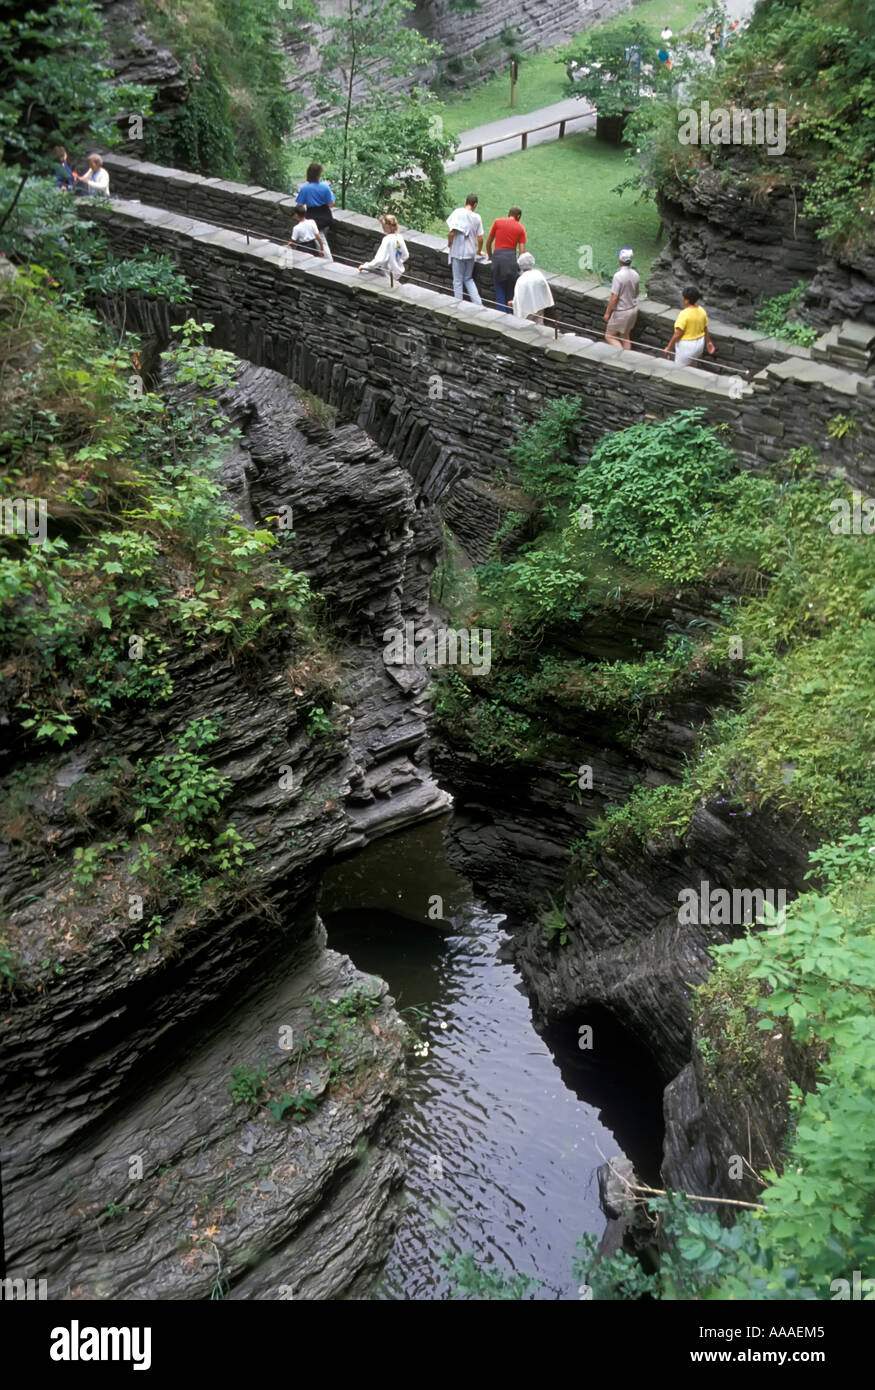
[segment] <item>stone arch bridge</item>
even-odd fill
[[[438,238],[404,232],[411,250],[410,276],[427,283],[389,284],[344,262],[372,256],[381,232],[375,220],[339,213],[332,241],[340,259],[330,264],[286,248],[293,198],[108,155],[114,193],[137,193],[137,199],[114,197],[110,205],[83,204],[83,213],[98,218],[114,254],[129,255],[148,248],[170,255],[192,284],[195,313],[215,325],[213,341],[244,359],[277,370],[336,408],[340,421],[355,421],[407,468],[427,499],[437,500],[475,558],[482,552],[504,510],[491,486],[521,423],[532,420],[545,401],[565,394],[582,397],[581,462],[605,432],[695,406],[704,407],[711,422],[726,424],[743,465],[759,470],[800,445],[814,444],[833,465],[843,464],[854,481],[864,487],[873,467],[875,379],[813,359],[809,351],[728,325],[712,325],[721,358],[737,375],[683,368],[645,351],[622,352],[599,338],[607,291],[596,282],[549,275],[564,332],[516,320],[495,309],[457,303],[450,295],[446,257]],[[644,301],[636,335],[655,346],[667,342],[674,313],[668,306]],[[168,332],[172,307],[142,300],[133,308],[138,328]],[[855,421],[856,431],[832,439],[829,424],[838,414]]]

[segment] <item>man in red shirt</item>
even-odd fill
[[[507,217],[494,220],[488,235],[486,245],[487,254],[492,258],[493,281],[497,307],[510,314],[509,302],[513,299],[513,291],[518,275],[517,254],[526,250],[526,232],[520,221],[522,213],[520,207],[512,206]]]

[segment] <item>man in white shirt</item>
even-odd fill
[[[634,254],[631,248],[625,247],[618,252],[619,267],[612,280],[610,298],[603,318],[606,323],[605,338],[609,344],[629,350],[631,346],[631,334],[638,316],[639,274],[630,266]]]
[[[483,304],[473,276],[477,255],[482,252],[484,233],[483,223],[476,211],[478,196],[469,193],[464,207],[455,209],[447,220],[448,229],[448,249],[453,278],[454,297],[461,302],[466,290],[472,302],[477,305]]]
[[[511,310],[514,316],[523,319],[528,319],[541,325],[544,321],[544,309],[555,304],[548,282],[541,271],[535,269],[535,258],[531,253],[525,252],[518,257],[518,265],[520,272],[513,290],[513,297],[510,303]]]

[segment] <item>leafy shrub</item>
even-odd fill
[[[163,928],[164,918],[160,915],[154,915],[150,920],[145,930],[141,941],[135,944],[133,948],[135,952],[141,950],[147,955],[150,950],[153,942],[153,938],[158,939],[163,935]]]
[[[444,1269],[453,1289],[476,1299],[495,1301],[522,1300],[540,1286],[540,1281],[532,1277],[520,1274],[502,1275],[500,1271],[490,1268],[484,1269],[480,1268],[471,1252],[455,1257],[445,1250],[438,1258],[438,1264]]]
[[[545,515],[555,518],[560,510],[568,506],[573,495],[578,472],[575,444],[575,430],[581,418],[582,404],[579,398],[566,396],[547,402],[536,421],[522,427],[510,450],[510,457],[523,486],[533,499],[539,502]]]
[[[764,1173],[765,1185],[757,1211],[743,1211],[733,1227],[722,1226],[717,1215],[693,1212],[690,1197],[675,1193],[649,1203],[662,1222],[666,1247],[657,1275],[632,1281],[632,1296],[707,1299],[829,1299],[836,1280],[850,1280],[852,1270],[871,1270],[875,1259],[875,1200],[870,1181],[871,1153],[875,1135],[871,1058],[875,1040],[875,857],[869,853],[875,834],[875,817],[869,817],[859,829],[822,848],[811,860],[829,871],[830,896],[806,893],[788,907],[785,931],[751,931],[742,939],[713,949],[725,992],[734,988],[740,1004],[754,997],[758,1016],[748,1041],[752,1052],[756,1049],[756,1030],[790,1032],[795,1042],[823,1058],[815,1089],[806,1095],[793,1088],[794,1121],[782,1166]],[[588,1267],[595,1297],[630,1296],[622,1281],[630,1275],[628,1259],[602,1261],[594,1269],[590,1243]]]
[[[637,425],[602,438],[580,476],[574,505],[592,507],[596,537],[623,561],[677,579],[698,577],[703,571],[699,540],[703,516],[714,502],[718,483],[727,477],[735,460],[731,450],[720,438],[716,430],[704,424],[706,412],[700,408],[678,412],[665,422]]]
[[[621,117],[638,107],[641,100],[642,80],[636,66],[629,59],[629,48],[640,47],[643,61],[652,63],[654,71],[646,80],[647,87],[663,95],[669,93],[677,79],[677,69],[674,74],[656,61],[656,53],[660,46],[655,34],[644,24],[634,19],[618,23],[606,29],[595,28],[568,46],[558,60],[566,64],[569,77],[565,94],[584,98],[594,106],[602,117]],[[573,61],[580,68],[576,80],[572,80],[570,65]]]
[[[318,1101],[308,1089],[292,1094],[284,1094],[277,1100],[268,1101],[268,1109],[275,1120],[279,1122],[287,1110],[292,1109],[294,1119],[299,1120],[310,1113],[314,1113],[318,1108]]]
[[[837,247],[865,254],[872,244],[875,203],[873,152],[875,148],[875,111],[871,98],[871,76],[875,59],[875,33],[868,4],[837,0],[826,8],[816,0],[776,0],[756,7],[745,30],[719,59],[716,69],[703,72],[686,87],[683,106],[696,106],[706,98],[714,112],[717,108],[772,108],[786,113],[787,150],[779,154],[776,146],[679,145],[678,112],[673,100],[642,103],[636,115],[632,144],[641,163],[636,183],[675,198],[705,170],[748,198],[768,197],[775,189],[802,190],[801,211],[815,222],[820,236]]]
[[[144,128],[144,157],[211,176],[252,179],[271,187],[286,187],[287,163],[284,141],[291,133],[301,103],[286,88],[287,64],[281,39],[299,33],[299,21],[314,17],[315,9],[305,3],[278,8],[272,0],[250,0],[243,6],[235,0],[177,0],[170,8],[157,0],[145,0],[152,30],[165,40],[182,65],[188,79],[186,100],[153,115]]]
[[[620,806],[610,810],[595,822],[584,839],[587,856],[593,856],[615,841],[634,839],[643,842],[648,838],[664,833],[670,829],[680,832],[688,825],[694,801],[688,788],[667,783],[659,786],[636,788],[627,801]]]
[[[133,788],[136,821],[147,819],[166,819],[181,825],[199,823],[219,810],[224,796],[230,786],[230,779],[209,767],[202,755],[205,748],[215,743],[218,735],[218,726],[215,720],[206,717],[191,721],[178,739],[176,753],[156,756],[148,765],[138,762]]]
[[[457,141],[442,132],[434,117],[440,109],[431,93],[418,89],[408,96],[381,97],[355,110],[346,132],[341,124],[332,124],[316,137],[311,136],[297,147],[301,157],[318,158],[328,169],[340,169],[346,156],[347,177],[344,206],[372,217],[389,211],[411,226],[425,227],[435,218],[442,219],[448,211],[449,191],[444,165],[451,157]]]
[[[81,890],[89,888],[104,867],[104,856],[120,848],[117,842],[104,842],[84,847],[75,848],[73,854],[75,866],[72,873],[72,881],[75,887]]]
[[[555,944],[566,946],[568,939],[567,925],[562,911],[551,898],[551,906],[542,910],[539,916],[538,920],[547,942],[551,946]]]
[[[17,966],[14,954],[5,937],[0,937],[0,986],[12,990],[14,987],[17,975]]]
[[[14,494],[43,498],[50,521],[65,518],[65,535],[53,524],[45,543],[33,546],[14,538],[0,559],[0,646],[9,680],[17,682],[20,725],[35,737],[64,744],[77,734],[81,717],[95,721],[124,699],[158,704],[173,692],[166,659],[171,645],[243,648],[302,614],[311,597],[307,577],[270,558],[285,533],[247,527],[231,513],[218,476],[224,452],[235,435],[220,413],[215,394],[229,376],[230,354],[214,353],[202,345],[203,328],[190,321],[180,329],[178,346],[166,356],[177,383],[167,400],[149,393],[133,398],[128,389],[136,344],[109,345],[88,314],[56,296],[37,267],[0,286],[4,318],[0,346],[9,365],[0,384],[0,445],[6,456],[7,487]],[[164,268],[157,266],[155,284],[163,283]],[[150,278],[145,260],[136,271]]]
[[[235,1104],[243,1104],[253,1108],[260,1104],[267,1080],[267,1071],[263,1065],[250,1069],[241,1065],[233,1069],[229,1088]]]
[[[130,871],[140,876],[160,894],[167,894],[176,899],[202,899],[206,885],[212,880],[245,886],[249,879],[247,856],[256,848],[252,842],[245,841],[233,821],[219,828],[217,821],[231,784],[230,778],[217,772],[209,763],[204,751],[218,740],[218,721],[203,718],[191,721],[178,738],[176,753],[160,754],[147,763],[138,760],[132,781],[131,796],[134,822],[143,837]]]
[[[307,729],[311,738],[326,741],[331,741],[335,739],[338,731],[331,719],[326,713],[322,706],[310,710],[307,717]]]
[[[818,330],[803,321],[788,321],[788,313],[797,307],[805,292],[805,284],[801,280],[794,289],[784,294],[775,296],[764,301],[755,316],[754,327],[759,330],[775,338],[787,340],[801,346],[810,347],[819,337]]]

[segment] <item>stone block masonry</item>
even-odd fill
[[[555,340],[551,331],[416,285],[389,286],[379,277],[291,252],[267,239],[248,241],[244,235],[143,204],[115,201],[109,205],[81,204],[81,215],[98,218],[113,251],[122,257],[148,248],[170,255],[194,286],[194,313],[215,325],[215,343],[254,363],[277,370],[336,407],[342,421],[355,421],[408,468],[426,498],[437,500],[462,476],[490,482],[496,469],[509,467],[508,448],[521,424],[534,419],[544,402],[566,394],[582,397],[585,409],[579,435],[582,462],[605,432],[695,406],[704,407],[713,424],[726,424],[743,465],[758,469],[797,445],[820,445],[827,439],[827,422],[839,412],[855,420],[854,456],[861,455],[859,474],[872,476],[873,402],[866,380],[824,365],[790,359],[763,370],[740,400],[733,399],[728,382],[709,374],[571,335]],[[165,303],[142,302],[149,326],[166,329],[170,309]],[[178,320],[190,310],[172,310]]]
[[[237,230],[248,230],[250,234],[288,241],[293,220],[293,195],[202,176],[109,153],[104,158],[116,193]],[[758,372],[769,362],[791,358],[808,361],[809,349],[773,339],[762,333],[716,322],[711,326],[718,343],[718,361],[746,375]],[[546,272],[554,296],[556,317],[573,329],[602,339],[605,327],[603,317],[609,292],[594,275],[582,280]],[[372,257],[383,233],[376,219],[336,208],[330,246],[339,258],[359,263]],[[411,250],[410,275],[446,293],[453,290],[444,238],[404,228],[404,236]],[[642,299],[633,337],[648,347],[663,347],[670,337],[680,300],[675,304]],[[479,265],[474,277],[484,298],[494,298],[490,267]],[[537,255],[537,210],[523,211],[532,250]],[[481,209],[487,231],[494,215],[504,215],[508,208]],[[585,214],[581,224],[580,241],[586,243]],[[472,171],[472,188],[476,190],[476,171]]]

